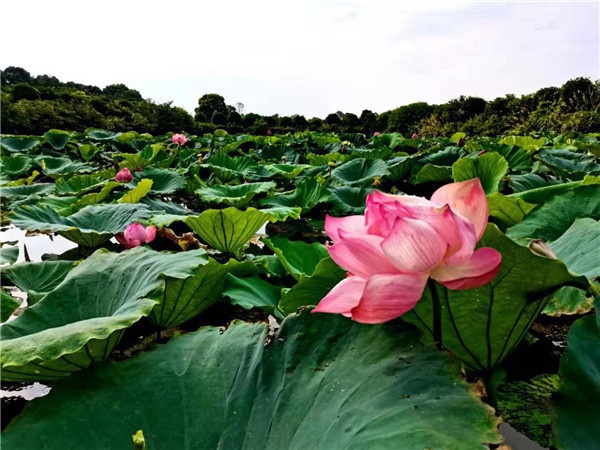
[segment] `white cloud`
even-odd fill
[[[415,101],[443,102],[463,94],[491,98],[508,93],[523,94],[579,76],[599,78],[599,3],[413,1],[409,2],[353,0],[296,2],[227,0],[216,2],[107,0],[103,2],[46,1],[34,0],[26,2],[5,2],[2,8],[4,19],[1,35],[0,67],[20,66],[35,74],[53,74],[60,79],[102,86],[122,82],[158,102],[171,101],[192,111],[199,96],[211,92],[221,93],[229,104],[244,102],[247,112],[316,115],[321,117],[338,110],[360,113],[363,108],[379,112]]]

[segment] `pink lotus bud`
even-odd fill
[[[376,136],[380,136],[381,133],[377,131],[372,135]]]
[[[155,238],[157,230],[155,226],[149,226],[145,228],[138,222],[136,222],[127,226],[125,232],[116,235],[115,237],[120,244],[124,245],[128,249],[142,245],[142,244],[152,242]]]
[[[460,290],[480,287],[490,282],[498,273],[502,257],[497,250],[487,247],[476,248],[476,243],[483,235],[488,219],[488,207],[486,195],[478,178],[467,181],[445,185],[435,191],[430,200],[416,196],[387,194],[376,190],[367,196],[365,214],[335,218],[327,215],[324,228],[333,243],[327,249],[332,259],[350,274],[330,291],[312,312],[335,313],[342,314],[356,321],[366,323],[382,323],[398,317],[412,309],[421,298],[428,279],[432,278],[449,289]]]
[[[414,132],[411,137],[411,139],[418,139],[419,137],[419,135],[415,132]]]
[[[458,141],[457,144],[458,147],[463,147],[465,144],[465,139],[461,137]]]
[[[129,169],[127,168],[123,168],[116,174],[115,181],[116,181],[120,183],[124,183],[132,181],[132,175]]]
[[[272,136],[272,133],[270,129],[268,129],[266,134],[268,135],[266,136]]]
[[[343,145],[341,149],[341,153],[346,153],[347,151],[347,146],[345,145]]]
[[[178,145],[182,146],[186,144],[189,140],[184,134],[174,134],[172,137],[172,142]]]

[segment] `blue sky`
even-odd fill
[[[244,103],[246,112],[287,115],[296,113],[318,118],[339,110],[359,114],[364,108],[379,112],[417,101],[443,103],[464,93],[490,99],[510,93],[522,95],[581,76],[600,79],[600,2],[581,2],[401,1],[365,0],[337,1],[224,0],[211,2],[137,0],[93,2],[32,0],[25,2],[6,2],[1,9],[5,19],[1,28],[0,69],[12,65],[26,68],[32,75],[51,74],[62,80],[102,86],[122,82],[157,102],[170,101],[192,112],[200,95],[213,92],[223,95],[228,104]]]

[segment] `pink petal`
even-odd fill
[[[488,283],[496,276],[500,267],[502,256],[496,249],[485,247],[475,251],[469,260],[462,264],[458,265],[453,265],[443,264],[432,271],[431,277],[450,289],[457,290],[476,288]]]
[[[137,239],[129,239],[126,245],[127,250],[128,249],[133,248],[139,246],[143,244],[143,241],[141,241]]]
[[[155,238],[157,229],[156,228],[155,226],[149,226],[145,228],[146,235],[145,242],[148,243],[152,242]]]
[[[417,211],[424,209],[433,209],[433,204],[424,198],[406,195],[397,195],[387,194],[379,191],[375,191],[367,197],[365,216],[365,223],[370,234],[375,234],[386,237],[394,225],[396,218],[400,217],[413,218],[417,218]]]
[[[379,273],[399,273],[398,269],[390,262],[381,249],[382,237],[370,235],[365,235],[359,238],[350,237],[342,239],[328,248],[329,253],[332,259],[339,265],[353,274],[366,278]]]
[[[477,240],[479,240],[483,234],[488,220],[488,205],[485,193],[479,179],[476,178],[471,180],[457,183],[453,183],[445,185],[438,189],[431,197],[431,201],[440,206],[448,204],[452,210],[473,224],[475,229]]]
[[[135,240],[142,242],[144,242],[146,238],[146,231],[144,227],[138,222],[136,222],[127,226],[124,235],[126,240],[130,241]]]
[[[124,236],[123,233],[118,233],[120,234],[115,235],[116,240],[122,245],[127,246],[127,241]]]
[[[397,219],[393,229],[388,237],[384,239],[381,245],[383,252],[400,271],[412,273],[421,273],[428,272],[439,265],[447,251],[448,245],[430,224],[424,221],[409,219],[401,219]]]
[[[359,304],[351,311],[352,319],[358,322],[373,324],[385,322],[398,317],[412,309],[421,297],[427,280],[427,275],[411,274],[401,274],[397,275],[376,275],[370,278],[365,287]]]
[[[316,308],[312,310],[312,313],[320,312],[327,313],[340,313],[349,316],[352,309],[358,305],[365,286],[368,280],[355,276],[350,276],[339,283],[320,301]]]
[[[342,230],[349,233],[359,232],[364,229],[366,233],[365,221],[365,217],[361,215],[356,215],[338,218],[327,215],[325,221],[324,227],[327,234],[334,243],[338,242],[340,239],[339,231]]]

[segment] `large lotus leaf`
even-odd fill
[[[24,155],[17,155],[15,156],[3,156],[0,162],[0,173],[3,179],[21,175],[28,174],[33,164],[33,161],[31,157]]]
[[[60,195],[69,194],[77,194],[79,195],[102,186],[110,180],[114,180],[116,173],[117,172],[112,168],[101,173],[78,175],[73,176],[67,179],[65,178],[58,178],[55,183],[56,187],[56,193]]]
[[[340,162],[342,163],[350,160],[350,156],[346,154],[342,154],[336,152],[323,155],[311,153],[307,153],[306,160],[313,166],[327,166],[331,162],[336,163]]]
[[[452,169],[452,175],[455,182],[465,181],[475,178],[479,178],[486,194],[490,195],[500,190],[500,184],[508,171],[508,162],[500,154],[492,152],[493,153],[486,153],[475,158],[462,158],[453,164]]]
[[[531,191],[550,187],[548,186],[561,185],[560,181],[554,178],[547,179],[533,173],[527,173],[519,175],[512,175],[506,176],[510,186],[514,192],[531,198],[532,194],[535,195],[535,192],[531,192]],[[534,203],[541,203],[547,199],[544,195],[539,202],[524,198],[524,200]],[[565,188],[565,190],[571,189],[571,186]]]
[[[571,180],[583,179],[586,174],[600,174],[600,166],[597,162],[597,158],[593,156],[562,149],[542,149],[535,155],[537,159],[541,161],[549,167],[553,168],[561,177]]]
[[[401,156],[392,158],[388,161],[390,173],[389,176],[392,180],[403,181],[408,174],[410,170],[412,159],[408,156]]]
[[[520,222],[534,209],[536,205],[528,203],[518,198],[513,198],[505,196],[498,192],[497,192],[488,197],[488,201],[489,215],[496,224],[502,229],[513,226]]]
[[[519,243],[527,244],[532,239],[542,239],[546,241],[552,241],[558,239],[574,223],[576,219],[588,217],[596,220],[600,220],[600,185],[582,186],[553,197],[547,202],[539,206],[526,216],[525,220],[508,229],[506,235]]]
[[[512,171],[522,171],[529,172],[533,166],[532,158],[526,150],[517,146],[497,145],[493,145],[492,148],[502,155],[508,163],[509,167]]]
[[[329,200],[329,191],[320,184],[316,178],[312,177],[307,177],[297,182],[295,191],[293,193],[277,195],[273,197],[262,200],[260,204],[266,204],[270,205],[292,207],[297,206],[302,209],[302,213],[306,213],[319,203]]]
[[[502,255],[502,262],[498,275],[489,283],[480,288],[467,290],[450,290],[437,283],[430,282],[424,292],[423,296],[414,309],[402,317],[433,334],[441,333],[440,341],[443,346],[460,357],[470,369],[479,372],[486,372],[498,366],[523,338],[534,321],[546,305],[552,292],[567,283],[586,287],[588,281],[583,277],[573,277],[561,261],[534,255],[529,249],[517,245],[499,231],[496,226],[489,224],[479,245],[497,249]],[[434,311],[436,301],[440,304],[439,329],[435,329]]]
[[[422,167],[416,175],[415,179],[416,183],[444,183],[452,181],[452,168],[448,166],[440,166],[431,164],[427,164]]]
[[[289,180],[294,179],[301,173],[312,166],[304,164],[269,164],[264,166],[265,169],[274,175],[278,175],[284,178]]]
[[[261,209],[260,211],[264,213],[269,221],[274,222],[281,221],[285,221],[289,218],[294,219],[300,219],[301,207],[276,206],[272,206],[274,207]]]
[[[114,181],[110,181],[102,185],[102,189],[98,192],[94,192],[83,195],[77,199],[77,201],[71,205],[59,211],[58,212],[62,215],[70,215],[80,210],[84,207],[88,205],[95,205],[101,202],[110,195],[111,192],[116,188],[121,186],[122,184]]]
[[[207,163],[201,165],[204,167],[210,168],[221,181],[225,183],[233,180],[236,178],[246,178],[252,176],[258,166],[252,157],[233,157],[223,154],[218,154],[210,157]]]
[[[20,302],[9,294],[3,289],[0,289],[0,322],[5,322],[20,305]]]
[[[225,264],[220,263],[211,258],[205,258],[191,276],[183,278],[177,277],[165,277],[165,290],[159,300],[161,302],[154,309],[150,317],[151,321],[162,329],[172,328],[195,317],[221,299],[223,294],[225,279],[228,274],[243,274],[256,272],[255,266],[249,262],[239,262],[233,259]]]
[[[222,295],[229,297],[232,304],[241,306],[246,309],[259,308],[266,310],[269,314],[283,318],[283,315],[279,312],[277,308],[281,295],[282,287],[274,285],[256,275],[248,277],[239,278],[229,273],[226,278],[225,288]]]
[[[455,162],[462,156],[466,155],[466,151],[462,148],[453,146],[451,147],[447,147],[443,150],[434,152],[424,156],[418,158],[418,162],[422,164],[430,164],[438,166],[451,166]]]
[[[148,179],[141,179],[134,188],[126,192],[118,201],[120,203],[126,203],[133,204],[138,203],[150,192],[153,185],[153,181]]]
[[[189,216],[185,218],[185,223],[209,245],[214,248],[222,252],[236,254],[250,239],[269,219],[269,215],[259,210],[252,208],[242,211],[232,207],[221,210],[206,210],[198,216]]]
[[[188,209],[183,206],[173,202],[166,202],[162,200],[146,197],[141,200],[141,204],[143,204],[149,207],[153,214],[163,214],[186,215],[193,215],[197,213]]]
[[[290,314],[296,312],[300,307],[304,306],[317,305],[334,286],[344,279],[346,275],[346,271],[342,269],[328,257],[321,260],[317,265],[312,276],[302,275],[296,285],[282,294],[279,304],[279,309],[285,314]]]
[[[381,177],[389,174],[388,164],[381,160],[373,159],[358,158],[347,162],[336,168],[332,172],[332,177],[338,184],[363,187],[372,185],[376,177]]]
[[[297,280],[303,275],[311,276],[315,271],[317,264],[324,258],[328,256],[327,248],[318,242],[310,244],[303,241],[291,241],[285,238],[279,237],[273,237],[264,241],[267,246],[275,253],[286,270],[291,275]]]
[[[52,290],[62,282],[74,265],[72,261],[59,261],[27,262],[13,265],[0,269],[0,274],[7,277],[17,287],[28,294],[28,305],[31,306]]]
[[[597,315],[580,318],[573,324],[567,339],[567,348],[560,362],[559,372],[561,383],[555,402],[557,416],[556,427],[559,439],[567,450],[580,450],[596,448],[600,439],[600,416],[597,411],[600,403],[600,301],[596,301],[596,307]]]
[[[563,235],[549,245],[556,256],[564,262],[569,270],[574,273],[584,275],[589,279],[600,277],[600,221],[589,218],[578,218]]]
[[[217,185],[210,187],[201,188],[195,191],[203,201],[210,202],[218,204],[223,203],[229,206],[240,208],[247,206],[257,194],[267,192],[274,189],[277,185],[273,182],[261,182],[257,183],[247,183],[234,186],[228,185]]]
[[[81,156],[84,161],[88,161],[92,159],[95,154],[101,151],[101,148],[93,144],[79,144],[78,148]]]
[[[85,131],[89,139],[102,141],[109,140],[115,140],[122,133],[115,133],[115,132],[98,129],[89,129]]]
[[[148,316],[157,301],[149,299],[165,288],[162,276],[177,277],[187,277],[205,258],[202,250],[178,253],[156,252],[141,247],[117,254],[99,250],[71,271],[59,286],[45,296],[41,301],[24,311],[19,317],[0,328],[1,345],[2,379],[12,381],[59,379],[88,366],[93,362],[106,358],[125,330],[144,316]]]
[[[26,152],[31,150],[37,146],[40,142],[40,139],[31,137],[21,136],[8,136],[0,138],[0,145],[5,149],[10,152]]]
[[[74,162],[68,158],[45,156],[44,155],[36,157],[36,161],[42,168],[43,173],[54,178],[58,178],[61,176],[69,175],[75,173],[87,173],[95,171],[95,167],[87,163],[79,162]]]
[[[546,140],[543,138],[536,139],[530,136],[508,136],[499,141],[500,144],[506,144],[512,146],[516,146],[521,147],[531,153],[538,150],[546,144]]]
[[[151,193],[155,193],[166,194],[175,192],[181,189],[185,186],[185,180],[184,176],[174,170],[164,169],[146,169],[141,172],[136,172],[134,175],[135,180],[148,179],[152,180],[152,186]]]
[[[148,450],[236,449],[295,450],[318,449],[483,449],[499,441],[494,412],[469,392],[470,386],[462,379],[458,362],[445,353],[419,343],[413,330],[393,325],[370,326],[354,323],[341,316],[304,314],[287,318],[269,346],[265,346],[267,325],[235,322],[224,332],[220,328],[210,327],[174,339],[159,348],[122,363],[108,362],[85,374],[78,374],[60,383],[46,396],[30,403],[22,415],[13,421],[3,434],[3,445],[14,450],[74,448],[107,449],[132,448],[132,434],[142,429]]]
[[[141,222],[147,220],[150,214],[149,209],[143,205],[129,204],[106,204],[108,205],[88,206],[70,216],[64,217],[60,216],[52,209],[31,205],[27,205],[17,208],[10,217],[14,225],[22,229],[30,231],[46,231],[55,232],[72,241],[81,245],[92,247],[99,245],[109,239],[114,235],[125,230],[126,226],[134,222]]]
[[[336,212],[356,214],[363,214],[365,209],[367,195],[373,191],[373,188],[360,188],[348,186],[344,186],[340,187],[330,187],[329,190],[331,194],[331,201]]]
[[[386,160],[392,156],[393,152],[390,148],[386,147],[383,147],[375,149],[356,148],[349,150],[350,156],[351,154],[351,159],[359,158],[372,159],[377,159]]]
[[[19,248],[16,246],[1,245],[0,250],[0,264],[13,264],[18,258],[19,252]]]
[[[544,309],[543,312],[544,314],[557,317],[563,315],[571,315],[575,314],[580,315],[589,312],[593,307],[593,297],[587,297],[585,291],[571,286],[565,286],[556,291],[552,296],[550,301]]]
[[[11,199],[21,197],[27,197],[35,195],[41,195],[50,193],[54,191],[55,186],[51,183],[38,183],[38,184],[15,186],[13,187],[0,187],[0,197],[7,198]]]
[[[65,131],[52,129],[45,133],[44,136],[45,140],[56,150],[63,150],[71,138],[71,133]]]

